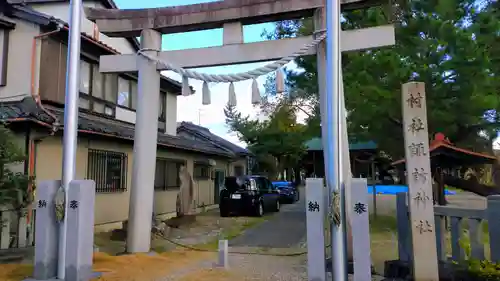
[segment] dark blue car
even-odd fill
[[[276,187],[279,192],[280,196],[280,201],[283,203],[294,203],[298,201],[299,201],[300,197],[299,191],[297,187],[291,182],[281,181],[275,181],[271,183]]]

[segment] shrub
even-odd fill
[[[464,250],[465,254],[465,260],[456,262],[455,280],[460,281],[460,280],[469,281],[500,281],[500,263],[496,263],[488,260],[480,260],[471,258],[471,247],[469,237],[468,235],[463,235],[459,241],[460,247]]]
[[[0,205],[8,205],[13,207],[14,209],[19,210],[28,206],[33,200],[33,192],[28,190],[28,186],[33,179],[22,173],[17,173],[10,170],[9,166],[25,160],[25,156],[19,148],[11,132],[0,123]]]

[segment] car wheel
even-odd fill
[[[255,213],[257,217],[262,217],[264,214],[264,209],[262,201],[259,201],[259,203],[256,208]]]
[[[276,200],[276,202],[275,211],[278,212],[280,211],[280,200]]]

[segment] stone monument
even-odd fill
[[[100,275],[92,272],[94,224],[95,189],[95,182],[90,180],[74,180],[70,182],[66,198],[68,201],[66,205],[69,209],[63,210],[66,217],[67,215],[68,228],[65,276],[65,281],[87,281]],[[58,226],[59,222],[56,215],[56,197],[62,181],[55,180],[53,181],[43,181],[38,185],[36,196],[35,243],[35,253],[33,278],[28,279],[25,281],[44,280],[57,280],[58,252]]]
[[[432,182],[430,164],[429,145],[429,138],[427,124],[427,118],[425,84],[421,82],[411,82],[403,85],[402,90],[403,125],[405,149],[408,190],[408,204],[410,212],[410,219],[413,254],[413,272],[415,281],[438,281],[438,262],[436,244]]]

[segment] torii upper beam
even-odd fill
[[[100,32],[112,37],[139,37],[141,30],[152,29],[164,34],[220,28],[226,23],[238,21],[245,25],[308,17],[312,16],[315,10],[324,6],[324,0],[226,0],[222,1],[180,6],[158,8],[122,10],[114,9],[85,8],[85,12],[88,19],[97,23]],[[380,5],[384,0],[341,0],[343,10],[351,10]]]

